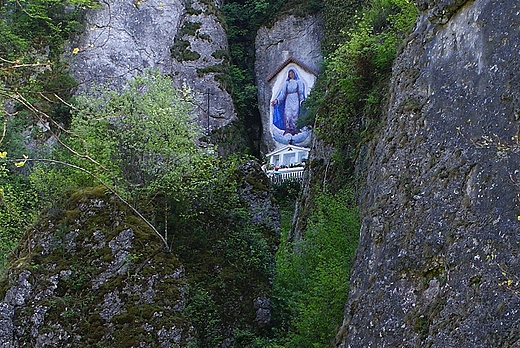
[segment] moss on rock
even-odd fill
[[[92,188],[80,191],[72,195],[61,213],[51,217],[45,216],[36,227],[28,232],[10,259],[10,267],[0,283],[3,293],[3,305],[11,308],[14,314],[10,319],[16,329],[12,341],[0,342],[5,345],[17,341],[24,346],[36,346],[38,341],[55,346],[70,346],[147,347],[181,345],[187,344],[190,336],[190,323],[183,314],[186,282],[183,268],[177,258],[165,251],[162,243],[150,228],[130,214],[115,197],[107,194],[103,188]]]

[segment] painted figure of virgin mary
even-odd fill
[[[287,77],[276,97],[271,103],[273,110],[273,125],[283,132],[283,135],[289,134],[293,136],[301,132],[296,125],[301,108],[301,104],[305,99],[305,87],[303,83],[300,79],[296,70],[292,68],[289,69]]]

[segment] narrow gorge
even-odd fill
[[[511,347],[520,347],[520,200],[520,5],[516,1],[482,0],[135,0],[71,1],[29,0],[22,2],[0,1],[0,103],[3,107],[0,137],[0,347],[246,347],[250,348]]]

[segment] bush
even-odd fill
[[[275,279],[275,289],[278,323],[285,332],[281,335],[286,337],[280,341],[287,347],[328,347],[335,334],[336,327],[342,323],[344,305],[347,299],[351,266],[353,257],[358,244],[360,224],[357,208],[351,191],[345,189],[335,194],[322,193],[316,200],[316,209],[311,216],[304,234],[305,239],[295,244],[287,242],[282,235],[282,242],[277,257],[277,273]]]
[[[354,17],[355,23],[350,29],[345,31],[346,41],[336,45],[332,53],[325,56],[324,71],[319,77],[315,87],[306,102],[308,109],[307,125],[315,125],[316,135],[322,140],[334,146],[337,153],[334,157],[337,173],[331,176],[338,178],[345,178],[351,176],[360,144],[369,139],[377,130],[386,101],[393,62],[400,46],[415,22],[418,12],[412,0],[372,0],[363,11]],[[333,185],[341,186],[341,183]]]
[[[15,173],[9,173],[3,163],[0,163],[0,270],[4,267],[7,256],[12,249],[17,245],[19,239],[27,228],[33,224],[37,215],[40,201],[37,193],[26,177]]]
[[[27,128],[27,122],[20,118],[0,119],[0,270],[3,266],[7,255],[17,243],[24,231],[31,226],[36,216],[40,210],[40,200],[36,189],[28,179],[26,175],[27,168],[18,167],[11,163],[17,159],[22,159],[25,154],[25,142],[21,132]]]
[[[215,176],[214,180],[203,183],[193,191],[190,204],[178,215],[172,214],[169,228],[172,232],[173,238],[172,250],[189,272],[187,276],[191,287],[187,297],[187,316],[193,318],[197,347],[214,347],[221,346],[223,341],[232,337],[236,347],[250,346],[261,335],[262,327],[250,327],[256,313],[253,302],[261,294],[268,296],[274,272],[274,253],[278,237],[274,229],[262,223],[252,223],[251,212],[248,201],[241,194],[246,178],[239,168],[243,160],[239,158],[230,159],[217,161],[214,167],[210,169]]]
[[[279,183],[273,183],[272,185],[273,193],[281,209],[287,209],[292,210],[299,194],[301,189],[301,185],[300,181],[296,180],[288,179],[290,180],[285,180]]]

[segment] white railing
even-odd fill
[[[294,168],[286,168],[280,169],[276,171],[272,170],[267,171],[267,174],[273,183],[280,183],[284,181],[289,179],[299,181],[301,182],[303,179],[303,175],[304,167],[296,167]]]

